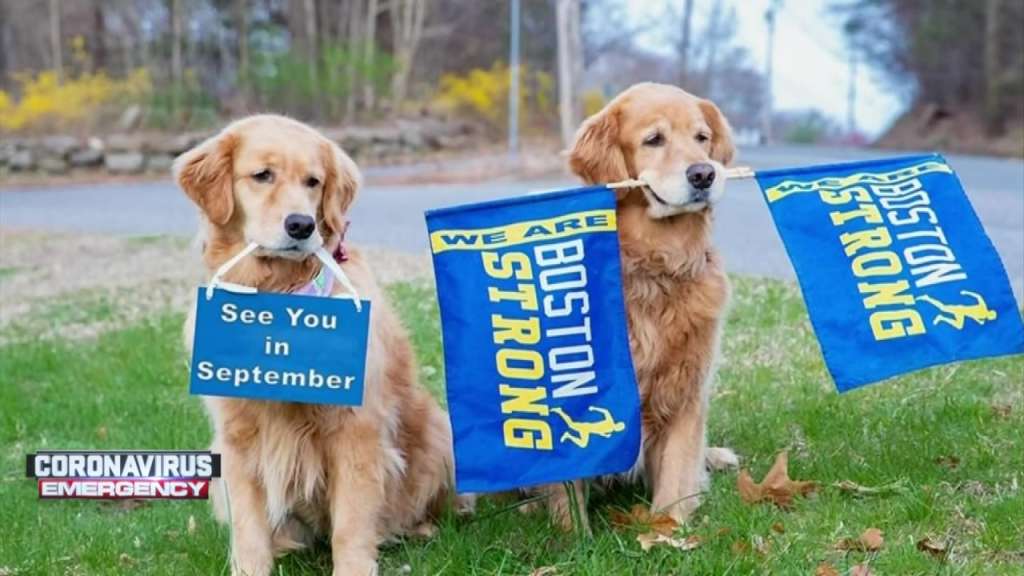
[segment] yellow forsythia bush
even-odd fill
[[[509,67],[501,61],[495,63],[488,69],[473,69],[464,74],[447,73],[440,78],[438,90],[434,99],[435,104],[450,111],[472,115],[498,128],[504,127],[506,120],[510,79]],[[554,81],[550,74],[540,71],[534,72],[520,65],[520,110],[525,122],[533,122],[551,117],[554,113]]]
[[[148,70],[138,68],[123,79],[112,79],[102,72],[95,73],[83,72],[76,76],[59,81],[55,70],[46,70],[34,75],[30,73],[15,74],[13,78],[17,86],[15,93],[20,94],[20,99],[0,90],[0,130],[13,132],[52,127],[63,127],[92,117],[106,105],[139,100],[151,91],[152,85]]]

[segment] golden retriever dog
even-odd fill
[[[452,467],[451,434],[446,415],[419,382],[409,338],[374,280],[369,264],[355,250],[347,250],[348,257],[340,264],[362,297],[373,301],[366,367],[364,405],[355,407],[292,403],[217,397],[203,398],[214,428],[213,451],[222,455],[222,481],[211,494],[217,518],[231,523],[231,573],[258,576],[271,574],[275,555],[304,546],[320,535],[329,537],[335,575],[375,575],[378,544],[382,539],[412,531],[429,531],[431,517],[446,497]],[[204,215],[203,261],[211,273],[253,241],[262,247],[233,267],[223,280],[273,292],[289,292],[310,282],[322,266],[312,253],[323,244],[332,252],[339,247],[346,224],[345,215],[361,182],[356,165],[340,148],[308,126],[282,116],[260,115],[240,120],[177,159],[173,169],[176,181]],[[193,317],[184,329],[187,347],[191,350]]]
[[[638,465],[653,490],[652,511],[664,513],[682,524],[696,508],[706,475],[705,464],[717,469],[738,464],[735,454],[724,448],[705,448],[705,431],[709,394],[730,287],[721,259],[712,242],[712,206],[724,195],[725,167],[735,154],[730,127],[716,105],[673,86],[645,83],[627,89],[581,125],[568,158],[572,171],[589,184],[641,179],[648,185],[618,191],[617,215],[631,350],[642,402],[642,454]],[[553,518],[564,527],[572,526],[568,493],[560,486],[546,487]],[[583,502],[581,482],[576,482],[577,502]]]

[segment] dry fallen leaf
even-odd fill
[[[646,506],[638,504],[632,507],[630,511],[613,510],[610,515],[610,519],[613,526],[620,529],[638,528],[644,531],[669,536],[679,527],[678,523],[665,513],[651,513]]]
[[[788,474],[788,453],[784,451],[779,453],[772,467],[760,483],[755,483],[749,473],[742,469],[737,478],[737,488],[744,502],[751,504],[763,501],[770,501],[783,508],[789,507],[795,495],[805,495],[815,490],[817,483],[809,481],[793,481]]]
[[[684,538],[678,538],[654,532],[647,532],[637,536],[636,539],[640,544],[643,551],[648,551],[653,547],[657,545],[666,545],[677,549],[683,551],[693,550],[701,545],[702,541],[700,537],[696,535],[692,535]]]
[[[1012,404],[993,404],[991,406],[992,414],[996,417],[1003,419],[1008,418],[1012,411]]]
[[[935,463],[941,466],[943,466],[951,470],[957,469],[960,463],[960,458],[956,456],[950,455],[948,456],[942,456],[935,459]]]
[[[772,531],[773,531],[779,534],[784,534],[785,532],[785,528],[783,524],[779,522],[775,522],[771,527]]]
[[[96,429],[96,435],[97,439],[102,441],[107,440],[108,436],[108,431],[106,426],[101,426]]]
[[[536,569],[531,572],[529,576],[551,576],[557,574],[557,567],[553,566],[544,566]]]
[[[882,548],[884,544],[883,532],[876,528],[869,528],[858,538],[868,551],[876,551]]]
[[[814,576],[841,576],[838,570],[830,564],[826,562],[821,562],[817,567],[814,573]]]
[[[916,546],[918,550],[928,553],[933,556],[940,559],[944,559],[949,551],[946,543],[932,539],[931,537],[925,537],[917,542]]]
[[[869,528],[856,539],[847,538],[840,541],[836,544],[836,548],[841,550],[866,552],[880,550],[884,544],[884,540],[882,531],[876,528]]]
[[[852,567],[850,572],[850,576],[872,576],[872,572],[867,564],[859,564]]]
[[[731,546],[731,550],[734,555],[743,555],[749,552],[750,550],[749,544],[744,540],[736,540]]]

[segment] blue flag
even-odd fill
[[[639,397],[629,349],[622,288],[614,193],[606,187],[592,187],[430,211],[426,214],[442,321],[448,404],[453,428],[457,491],[489,492],[620,472],[629,469],[637,459],[640,441]]]
[[[1024,352],[1024,327],[1004,268],[951,167],[938,154],[843,164],[757,172],[757,179],[797,275],[829,371],[841,392],[917,369],[954,361]]]

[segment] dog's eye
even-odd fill
[[[258,182],[263,183],[269,183],[273,181],[274,174],[270,169],[265,169],[260,171],[253,174],[252,178]]]
[[[657,147],[664,145],[665,140],[664,136],[659,132],[651,135],[644,139],[643,144],[644,146]]]
[[[699,143],[705,143],[709,141],[710,139],[710,135],[706,133],[702,132],[700,133],[699,133],[695,136],[695,140]]]
[[[315,188],[321,184],[320,180],[315,177],[308,177],[305,182],[305,185],[310,188]]]

